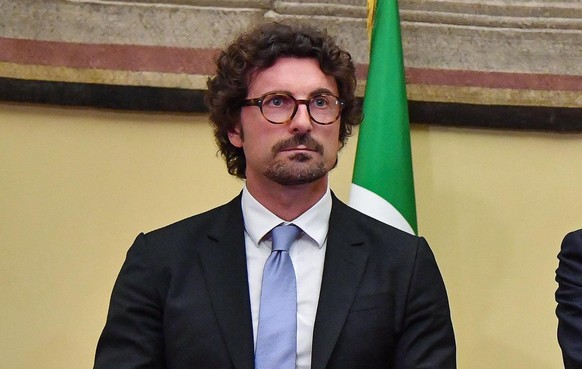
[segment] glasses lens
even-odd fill
[[[272,122],[277,123],[284,123],[290,119],[295,109],[296,105],[294,99],[290,96],[282,94],[272,94],[264,96],[261,107],[263,115],[266,119]]]
[[[317,122],[321,124],[328,124],[334,122],[339,117],[341,110],[341,105],[339,101],[335,96],[331,95],[318,95],[311,98],[309,102],[309,109],[312,119]]]

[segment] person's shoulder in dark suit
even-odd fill
[[[176,326],[184,323],[184,311],[188,315],[197,314],[199,324],[203,325],[213,321],[212,309],[182,309],[177,313],[171,314],[167,301],[177,306],[188,306],[194,301],[207,301],[202,285],[201,268],[198,262],[199,251],[214,244],[213,238],[220,237],[228,229],[239,230],[239,244],[243,244],[243,224],[240,206],[240,195],[229,203],[146,233],[140,233],[128,251],[127,256],[115,283],[112,294],[106,323],[97,346],[94,369],[135,368],[138,364],[153,368],[191,367],[194,362],[203,367],[213,367],[209,362],[229,359],[221,346],[212,343],[220,339],[218,327],[206,334],[204,340],[189,340],[190,350],[184,350],[177,336],[176,331],[188,331],[183,336],[194,335],[197,329],[191,326],[191,332]],[[171,321],[163,320],[166,315],[174,316]],[[193,356],[205,358],[198,361],[191,361]],[[170,355],[174,366],[167,363]],[[197,352],[194,343],[200,343]],[[212,350],[206,351],[207,346],[213,346]],[[212,357],[208,352],[218,353]]]
[[[240,205],[241,198],[240,194],[225,204],[224,204],[203,212],[175,222],[143,234],[137,237],[145,236],[150,243],[164,252],[169,251],[172,247],[177,248],[184,246],[193,247],[192,242],[196,240],[202,240],[216,233],[221,234],[226,230],[230,230],[234,225],[233,223],[243,224],[242,213]]]
[[[366,295],[366,291],[383,291],[387,293],[380,294],[376,293],[373,297],[382,303],[383,307],[390,306],[390,321],[396,326],[392,350],[392,365],[396,368],[420,367],[435,368],[456,368],[456,346],[446,288],[432,250],[424,238],[400,230],[366,215],[348,206],[340,201],[335,200],[330,220],[328,243],[335,239],[349,240],[367,251],[368,256],[365,274],[360,283],[359,292],[352,306],[352,310],[357,310],[356,306],[371,306],[371,296]],[[341,224],[341,229],[331,229],[334,225]],[[352,344],[360,341],[353,339]],[[390,346],[386,345],[384,349],[388,350]],[[341,347],[341,339],[337,347]]]
[[[558,319],[558,340],[563,353],[564,364],[566,369],[578,369],[582,368],[582,229],[566,234],[562,244],[558,257],[559,261],[559,265],[556,271],[556,280],[558,283],[558,288],[556,294],[557,307],[556,312]]]

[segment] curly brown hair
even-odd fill
[[[339,96],[344,102],[340,123],[339,141],[342,148],[352,133],[352,128],[361,122],[361,107],[355,96],[356,83],[355,68],[350,54],[339,47],[326,31],[304,24],[285,24],[273,22],[261,24],[255,28],[238,36],[218,57],[216,63],[216,75],[208,79],[205,101],[210,113],[210,119],[219,151],[225,159],[229,174],[245,179],[246,160],[243,150],[230,144],[228,133],[233,130],[240,121],[240,113],[243,102],[247,97],[251,73],[269,68],[278,58],[287,56],[316,59],[324,73],[335,78],[338,86]]]

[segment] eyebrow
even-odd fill
[[[335,93],[330,90],[326,88],[318,88],[308,94],[308,98],[310,98],[317,95],[324,94],[330,94],[335,96],[340,94],[339,93]],[[273,90],[275,91],[271,91],[261,94],[261,96],[263,96],[268,94],[281,93],[290,95],[294,97],[296,96],[288,90]]]
[[[317,89],[310,94],[310,96],[314,96],[320,94],[329,94],[336,95],[336,93],[334,93],[330,90],[326,88],[321,88]]]

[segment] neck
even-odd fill
[[[248,190],[254,198],[274,214],[286,221],[292,221],[298,217],[320,200],[327,190],[328,180],[327,176],[316,181],[306,184],[290,186],[281,185],[273,182],[266,186],[261,186],[248,178],[246,184]]]

